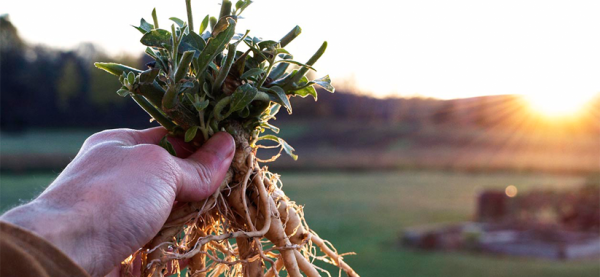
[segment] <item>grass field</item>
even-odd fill
[[[288,141],[296,149],[301,158],[297,162],[285,155],[273,164],[291,171],[298,169],[329,170],[366,169],[377,170],[435,169],[486,172],[493,171],[532,172],[555,172],[577,174],[600,172],[598,157],[600,150],[600,141],[595,133],[576,134],[511,132],[503,130],[493,130],[466,128],[458,128],[454,126],[423,126],[414,130],[402,124],[377,124],[366,122],[326,120],[317,122],[299,121],[275,122],[281,129],[280,137]],[[6,171],[51,170],[63,168],[76,154],[79,148],[88,136],[100,130],[82,130],[37,129],[17,134],[4,132],[0,132],[0,152],[2,157],[1,170]],[[277,153],[277,150],[261,149],[259,157],[266,159]]]
[[[596,277],[600,275],[600,265],[597,260],[572,262],[566,262],[486,256],[464,253],[436,253],[415,251],[399,248],[397,239],[403,228],[432,224],[441,224],[469,220],[474,211],[475,194],[482,189],[491,188],[502,189],[508,185],[516,185],[520,192],[538,187],[568,189],[584,181],[584,177],[506,174],[470,174],[428,171],[406,171],[402,172],[361,172],[357,173],[339,172],[322,173],[310,172],[305,173],[283,172],[284,189],[293,200],[304,205],[307,222],[324,238],[329,240],[342,252],[358,252],[357,256],[348,256],[347,260],[363,276],[461,276],[465,277],[496,276],[524,277],[529,276],[559,276]],[[4,211],[8,208],[33,197],[52,181],[56,173],[30,175],[1,175],[0,209]],[[338,272],[332,267],[325,266],[336,276]]]

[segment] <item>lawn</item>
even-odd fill
[[[492,188],[504,189],[508,184],[517,186],[520,192],[537,187],[568,189],[583,182],[585,178],[579,177],[527,174],[472,174],[430,171],[405,171],[401,172],[332,172],[328,173],[306,172],[283,172],[284,189],[293,200],[304,205],[307,222],[324,238],[329,240],[342,252],[358,252],[357,256],[347,256],[346,260],[363,276],[474,276],[508,276],[512,277],[529,276],[584,276],[597,277],[600,273],[600,265],[597,260],[573,262],[564,262],[489,256],[461,253],[433,253],[401,249],[396,240],[404,228],[423,225],[448,223],[469,220],[473,213],[476,194],[483,189]],[[0,209],[4,210],[39,193],[46,184],[50,183],[57,174],[41,174],[26,176],[2,174],[1,178]],[[338,271],[331,267],[326,267],[336,276]]]

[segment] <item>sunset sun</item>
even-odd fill
[[[546,93],[548,94],[541,93],[536,94],[529,94],[524,96],[524,100],[533,112],[538,113],[547,117],[557,117],[574,116],[582,112],[594,97],[598,95],[591,93],[587,94],[583,93]]]

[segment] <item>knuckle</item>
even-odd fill
[[[181,175],[181,169],[179,165],[171,155],[163,148],[157,145],[147,144],[141,144],[135,146],[131,149],[139,162],[149,163],[148,168],[158,169],[154,172],[160,178],[169,183],[175,183],[177,176]]]
[[[181,175],[181,168],[177,162],[173,159],[166,159],[168,160],[163,160],[163,162],[160,167],[160,171],[159,175],[162,180],[167,183],[176,186],[179,181]]]
[[[92,145],[88,148],[87,152],[95,154],[106,153],[114,151],[116,147],[115,146],[113,143],[110,143],[106,141],[102,141],[104,142],[99,142]]]
[[[212,176],[211,171],[205,166],[201,164],[198,164],[194,166],[194,167],[201,184],[205,184],[206,185],[210,184],[212,180]],[[200,189],[206,189],[207,186],[196,186]]]
[[[169,162],[174,159],[169,152],[160,146],[151,144],[140,144],[132,147],[132,150],[136,152],[136,154],[141,156],[145,159],[150,161],[159,162]]]
[[[134,138],[134,130],[128,129],[112,129],[110,130],[106,130],[99,132],[95,133],[85,140],[84,145],[83,143],[83,148],[89,148],[95,145],[103,143],[107,141],[116,140],[125,140]]]

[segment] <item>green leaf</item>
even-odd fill
[[[257,141],[264,140],[269,140],[279,143],[279,138],[277,136],[273,135],[265,135],[260,137],[259,138],[258,136]]]
[[[194,108],[199,112],[200,112],[207,108],[210,102],[208,101],[210,100],[203,100],[202,102],[196,94],[196,98],[194,102],[193,103]]]
[[[135,81],[135,74],[133,72],[129,72],[127,75],[127,80],[130,85],[133,85]]]
[[[218,93],[228,75],[230,74],[232,64],[233,64],[236,54],[236,50],[237,44],[231,44],[231,42],[228,46],[227,56],[223,56],[224,59],[221,64],[221,67],[216,78],[212,85],[212,90],[215,94]]]
[[[161,29],[155,29],[150,32],[146,33],[141,39],[140,41],[142,44],[147,46],[161,48],[165,48],[164,44],[165,45],[170,45],[171,43],[171,33],[165,30]]]
[[[230,109],[229,111],[230,113],[241,110],[250,104],[258,93],[258,89],[247,83],[238,87],[234,92],[231,97],[232,97]]]
[[[210,88],[208,83],[206,81],[203,85],[202,90],[205,94],[206,95],[211,98],[213,98],[213,97],[210,92]]]
[[[220,61],[219,65],[221,69],[223,68],[226,63],[227,55],[222,55],[221,61]]]
[[[275,133],[278,134],[280,131],[281,130],[277,127],[268,123],[269,122],[264,122],[260,124],[262,125],[261,126],[265,128],[265,129],[269,129]]]
[[[200,25],[199,34],[205,33],[204,32],[207,28],[209,24],[209,20],[210,16],[208,14],[202,21]]]
[[[194,82],[185,80],[184,81],[182,84],[182,88],[194,88],[195,86]]]
[[[292,152],[296,151],[295,150],[294,148],[290,146],[287,142],[280,138],[279,137],[279,142],[280,142],[284,151],[291,157],[296,161],[298,158],[298,156]]]
[[[140,84],[152,84],[158,75],[160,71],[158,68],[151,68],[153,69],[149,69],[141,73],[140,78]]]
[[[131,92],[129,90],[122,88],[120,89],[116,92],[119,96],[124,97],[128,96]]]
[[[174,148],[171,143],[167,140],[167,136],[166,136],[159,142],[159,146],[163,147],[166,150],[173,156],[176,156],[176,152]]]
[[[312,84],[308,80],[306,76],[304,76],[299,80],[298,84],[285,84],[284,88],[287,94],[290,94],[295,96],[299,96],[303,98],[307,97],[309,95],[313,96],[314,99],[317,100],[317,93]],[[296,74],[298,74],[298,70],[294,70],[286,79],[288,80],[293,79]]]
[[[274,117],[279,111],[281,107],[281,105],[276,103],[272,103],[271,107],[270,108],[269,115],[272,117]]]
[[[162,43],[161,45],[163,46],[161,47],[169,51],[172,51],[172,44],[170,43]]]
[[[139,27],[135,26],[132,26],[141,32],[143,34],[144,34],[151,31],[154,27],[153,25],[145,21],[146,20],[142,18]]]
[[[208,66],[214,71],[216,71],[214,72],[218,71],[218,67],[217,66],[214,62],[210,62]]]
[[[325,76],[321,78],[311,81],[328,91],[332,93],[336,90],[335,89],[331,84],[331,80],[328,74]]]
[[[266,40],[264,41],[260,41],[262,42],[258,43],[258,48],[262,50],[263,49],[275,48],[279,43],[279,42],[271,40]]]
[[[279,49],[275,49],[275,54],[283,54],[291,55],[288,51],[282,48],[277,48]],[[282,56],[284,55],[280,55]]]
[[[182,52],[193,50],[196,50],[195,57],[198,57],[206,45],[206,43],[203,38],[194,32],[189,32],[188,34],[184,36],[180,44],[179,48],[179,52],[184,53]]]
[[[250,111],[249,107],[246,106],[246,107],[241,110],[240,109],[237,113],[239,117],[240,116],[242,118],[246,118],[250,115]]]
[[[269,140],[277,142],[287,154],[291,156],[294,160],[298,160],[298,156],[293,153],[295,149],[289,145],[286,141],[274,135],[265,135],[258,138],[257,141],[264,140]]]
[[[280,63],[282,64],[278,64],[275,68],[271,70],[268,77],[272,79],[273,80],[275,80],[279,78],[284,75],[286,71],[289,66],[289,64],[285,63]],[[291,56],[287,55],[285,56],[291,58]]]
[[[120,76],[124,73],[134,72],[135,74],[143,72],[141,70],[129,67],[121,64],[115,63],[107,63],[97,62],[93,64],[98,68],[103,70],[111,74],[116,76]]]
[[[176,17],[173,17],[169,18],[169,19],[176,23],[179,27],[179,28],[183,30],[186,25],[186,23],[182,20]]]
[[[228,29],[231,23],[230,22],[228,19],[229,18],[224,18],[220,20],[219,20],[215,27],[213,28],[212,37],[215,38],[222,32]]]
[[[292,92],[293,95],[295,96],[299,96],[303,98],[304,98],[309,95],[313,96],[316,102],[317,98],[317,93],[313,86],[312,85],[308,85]]]
[[[284,91],[281,87],[277,86],[273,86],[273,87],[268,88],[269,96],[272,101],[282,105],[286,108],[289,114],[293,113],[292,112],[292,108],[288,98]]]
[[[211,28],[211,30],[215,30],[214,29],[217,23],[217,18],[215,17],[210,17],[209,22],[209,24]]]
[[[175,82],[179,82],[181,79],[185,77],[188,71],[191,62],[194,56],[195,51],[193,49],[192,51],[188,51],[184,52],[182,56],[178,67],[175,73]]]
[[[162,99],[165,93],[164,89],[157,83],[159,82],[153,81],[155,82],[145,83],[140,83],[139,89],[139,93],[142,95],[153,104],[159,107],[162,105]]]
[[[255,77],[255,79],[259,79],[257,78],[264,72],[262,69],[258,68],[253,68],[243,73],[240,77],[240,79],[247,79],[251,77]]]
[[[225,32],[221,32],[217,37],[210,38],[206,46],[200,55],[198,59],[198,65],[197,72],[198,76],[203,76],[205,71],[209,65],[215,58],[218,54],[222,53],[225,48],[235,33],[235,28],[236,22],[231,18],[227,18],[229,26]]]
[[[158,56],[151,47],[147,47],[145,51],[145,53],[149,55],[151,57],[156,60],[158,60]]]
[[[155,25],[154,27],[157,28],[159,28],[158,23],[157,15],[156,10],[157,9],[153,8],[152,15],[153,21]]]
[[[199,128],[198,126],[191,126],[186,132],[184,138],[185,142],[189,142],[193,140],[195,137]]]
[[[302,63],[294,60],[289,60],[287,59],[283,60],[279,60],[274,63],[288,63],[293,64],[310,69],[311,69],[315,71],[317,70],[312,67],[312,66],[305,64]]]
[[[238,10],[242,8],[244,6],[245,2],[246,1],[241,0],[238,0],[235,5],[236,10]]]
[[[285,47],[292,41],[297,37],[299,36],[302,30],[301,29],[299,26],[295,26],[293,29],[280,40],[281,47]]]
[[[194,96],[196,96],[191,94],[191,93],[186,93],[184,94],[187,99],[189,100],[192,105],[196,102],[195,101]]]
[[[325,51],[327,47],[328,43],[325,41],[317,51],[306,63],[306,65],[310,66],[314,65],[323,54]],[[314,71],[314,68],[307,67],[303,67],[299,69],[298,74],[295,75],[292,80],[292,83],[296,83],[296,84],[300,83],[300,79],[304,77],[308,71],[308,69],[313,69]]]
[[[240,33],[236,34],[233,38],[234,40],[238,40],[234,43],[235,45],[239,44],[247,39],[248,35],[250,32],[250,30],[246,30],[246,32],[244,34]]]

